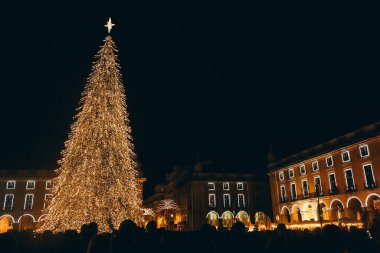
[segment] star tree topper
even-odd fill
[[[109,19],[105,26],[106,27],[108,28],[108,33],[110,33],[112,29],[112,28],[115,24],[112,23],[111,18],[109,18]]]

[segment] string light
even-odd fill
[[[120,69],[116,54],[117,50],[111,36],[106,36],[104,44],[96,55],[96,59],[81,99],[77,114],[74,119],[68,139],[65,143],[65,148],[62,152],[62,159],[58,161],[59,167],[56,171],[57,176],[53,181],[52,198],[47,208],[45,221],[37,231],[41,232],[45,230],[62,231],[69,229],[79,230],[84,223],[97,222],[100,232],[108,232],[118,227],[123,220],[130,219],[136,222],[141,218],[141,200],[139,196],[137,164],[131,134],[123,85],[121,81]],[[113,28],[109,19],[108,29]]]
[[[179,211],[180,209],[178,205],[173,201],[175,200],[169,199],[164,199],[163,201],[162,199],[157,207],[157,212],[159,212],[163,210],[174,210]]]

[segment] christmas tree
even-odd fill
[[[122,221],[126,219],[138,220],[141,213],[141,200],[139,196],[137,164],[131,134],[123,85],[121,81],[120,69],[116,54],[117,50],[111,36],[109,35],[104,39],[104,44],[96,55],[96,61],[86,84],[74,122],[68,139],[65,143],[65,148],[62,152],[62,159],[58,161],[59,167],[56,171],[57,176],[53,181],[53,196],[46,210],[46,217],[38,231],[48,230],[61,231],[68,229],[79,229],[84,223],[97,222],[100,232],[108,232],[117,228]],[[113,25],[109,19],[107,25],[109,33]]]

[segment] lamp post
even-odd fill
[[[322,218],[323,218],[320,206],[320,200],[319,202],[320,194],[320,185],[318,184],[315,185],[316,190],[317,200],[317,207],[318,215],[320,223],[320,227],[322,228]]]

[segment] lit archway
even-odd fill
[[[246,226],[248,227],[250,223],[249,218],[249,214],[248,216],[247,212],[243,211],[239,211],[236,216],[237,220],[241,222]]]
[[[285,223],[290,223],[291,221],[291,214],[289,208],[287,206],[283,206],[280,213],[281,215],[281,221]]]
[[[366,201],[365,203],[367,207],[369,206],[373,207],[374,205],[374,200],[378,200],[380,199],[380,195],[376,193],[372,193],[370,194],[366,197]]]
[[[6,214],[7,215],[2,215],[0,218],[0,233],[4,233],[11,229],[13,229],[13,226],[14,220],[13,216]]]
[[[347,201],[347,208],[348,214],[346,214],[346,217],[356,220],[361,220],[362,212],[362,203],[359,198],[355,197],[356,196],[351,196]]]
[[[233,214],[229,211],[225,211],[222,215],[222,221],[223,227],[228,228],[228,229],[232,227],[233,223]]]
[[[331,220],[338,220],[342,218],[343,218],[344,208],[343,202],[338,199],[333,199],[330,204],[331,216]]]
[[[293,205],[292,210],[292,221],[297,222],[301,222],[302,220],[301,210],[297,205]]]
[[[206,216],[207,222],[208,223],[212,226],[218,227],[218,219],[219,215],[214,211],[210,211]]]
[[[29,214],[25,214],[21,216],[18,221],[19,222],[19,226],[20,230],[34,230],[35,227],[34,226],[35,219],[33,215]]]

